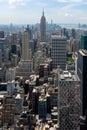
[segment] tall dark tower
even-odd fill
[[[40,32],[41,38],[41,42],[45,42],[46,40],[46,19],[44,15],[44,11],[43,10],[42,16],[40,22]]]
[[[87,50],[87,34],[85,34],[81,36],[81,49],[83,49]]]
[[[85,50],[79,50],[78,54],[77,67],[77,73],[80,79],[81,83],[81,116],[86,116],[87,112],[87,51]]]
[[[87,50],[79,50],[78,54],[77,67],[77,73],[79,77],[81,84],[80,95],[81,99],[80,97],[81,105],[81,109],[80,124],[80,130],[87,130]]]

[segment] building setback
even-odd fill
[[[33,62],[32,57],[28,54],[30,54],[29,45],[29,37],[28,32],[29,31],[25,30],[22,35],[22,57],[19,63],[18,62],[18,66],[16,68],[16,76],[21,76],[25,79],[28,79],[30,75],[31,73],[32,75],[33,67]]]

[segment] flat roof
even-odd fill
[[[73,73],[69,71],[62,71],[59,75],[59,80],[63,81],[61,80],[68,81],[80,81],[78,76],[74,71]]]
[[[5,97],[4,96],[4,95],[0,95],[0,99]]]
[[[79,51],[83,56],[87,56],[87,50],[79,50]]]
[[[66,37],[65,36],[57,35],[51,35],[51,38],[54,39],[66,39]]]

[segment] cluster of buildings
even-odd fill
[[[47,25],[45,16],[43,10],[42,16],[40,22],[40,28],[36,27],[30,27],[28,26],[23,30],[19,32],[13,33],[8,32],[0,31],[0,127],[3,129],[8,129],[9,127],[13,130],[14,129],[19,130],[23,129],[28,130],[28,129],[33,130],[45,130],[43,129],[50,130],[87,130],[87,105],[86,101],[87,97],[87,88],[86,90],[87,80],[86,76],[87,68],[87,38],[86,31],[80,30],[61,28],[60,26],[51,24],[50,26]]]

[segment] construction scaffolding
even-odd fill
[[[58,91],[58,104],[59,120],[60,130],[79,130],[80,128],[79,129],[80,113],[80,81],[78,77],[74,72],[72,73],[71,73],[67,71],[60,71],[62,72],[58,72],[58,88],[59,86]]]

